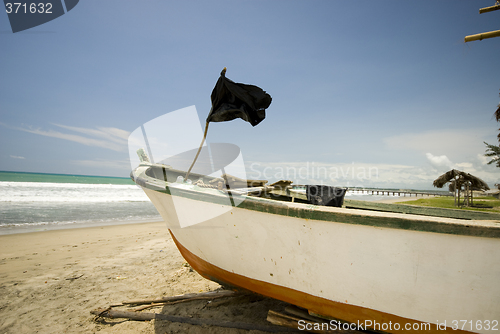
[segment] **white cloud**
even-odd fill
[[[471,129],[429,131],[425,132],[400,135],[385,138],[384,141],[388,149],[403,150],[410,151],[413,153],[417,152],[417,156],[422,156],[422,162],[413,162],[423,167],[414,166],[412,170],[413,175],[397,172],[394,179],[399,179],[404,184],[415,182],[419,179],[424,183],[431,185],[433,180],[443,173],[451,169],[455,169],[470,173],[482,179],[490,185],[497,183],[500,177],[500,170],[491,165],[487,165],[488,160],[481,152],[485,151],[484,141],[488,142],[491,137],[496,135],[496,129],[492,128],[477,128]],[[433,186],[427,187],[429,190]]]
[[[460,163],[454,164],[458,167],[462,169],[475,170],[474,165],[472,163],[468,162],[462,162],[464,163]]]
[[[452,169],[456,169],[462,171],[473,174],[473,175],[482,179],[487,183],[491,185],[498,182],[499,177],[500,179],[500,170],[493,166],[486,164],[488,160],[484,155],[477,154],[475,158],[469,162],[454,163],[446,156],[435,156],[430,153],[427,153],[426,156],[428,160],[434,168],[434,171],[442,173]]]
[[[53,125],[72,131],[82,133],[87,135],[105,139],[119,144],[126,144],[128,137],[131,134],[127,131],[116,128],[102,127],[97,127],[97,129],[92,129],[77,127],[69,126],[53,123]]]
[[[71,163],[80,166],[90,167],[105,168],[113,169],[118,170],[130,171],[130,162],[127,160],[117,160],[113,161],[100,159],[95,159],[97,160],[72,160]]]
[[[489,159],[482,154],[477,154],[477,159],[480,163],[482,165],[487,165],[489,161]]]
[[[426,153],[426,156],[429,162],[434,166],[439,168],[443,167],[450,168],[454,165],[453,164],[446,155],[436,156],[430,153]]]
[[[25,157],[19,156],[10,155],[11,158],[16,159],[23,159],[21,160],[25,159]]]
[[[283,179],[291,180],[296,184],[325,184],[352,187],[386,187],[391,188],[404,186],[406,188],[418,187],[430,189],[432,186],[432,182],[437,176],[433,175],[431,171],[427,171],[419,167],[394,164],[344,163],[291,162],[276,163],[256,162],[247,162],[247,178],[266,179],[271,183]]]
[[[85,136],[72,133],[65,133],[57,131],[51,129],[47,130],[42,130],[41,128],[23,127],[13,127],[0,122],[1,125],[14,129],[43,136],[56,138],[76,142],[84,145],[104,148],[116,151],[127,151],[127,139],[130,132],[115,128],[98,127],[95,129],[85,128],[68,126],[59,124],[52,124],[58,127],[85,135]]]
[[[434,154],[451,156],[453,158],[460,156],[474,156],[479,152],[485,152],[485,147],[483,141],[488,141],[493,134],[494,128],[476,128],[474,129],[448,129],[429,131],[418,133],[412,133],[388,137],[383,140],[388,149],[409,150],[414,150],[423,153],[430,152],[434,152]]]
[[[247,177],[253,179],[266,179],[271,183],[283,179],[291,180],[296,184],[323,184],[352,187],[371,187],[384,188],[425,189],[429,190],[434,189],[432,184],[434,180],[446,171],[454,168],[468,172],[482,179],[490,185],[497,183],[500,175],[499,170],[489,166],[480,171],[478,167],[479,163],[454,163],[445,156],[428,155],[429,163],[432,159],[441,168],[435,168],[428,166],[420,166],[373,163],[328,163],[306,162],[284,162],[280,163],[258,162],[246,162]]]

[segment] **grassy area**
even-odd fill
[[[440,197],[435,197],[423,198],[412,201],[399,202],[398,204],[405,204],[423,206],[443,208],[483,211],[500,212],[500,200],[493,197],[478,197],[473,199],[474,207],[456,207],[454,204],[454,197]]]

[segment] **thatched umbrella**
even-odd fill
[[[435,180],[433,182],[433,186],[440,188],[441,188],[448,182],[454,179],[455,179],[455,177],[459,175],[460,172],[454,169],[453,169],[449,171],[440,176]]]
[[[453,169],[436,178],[433,183],[434,187],[442,188],[446,183],[450,182],[449,190],[454,192],[455,200],[455,204],[460,203],[460,192],[463,185],[465,185],[466,197],[467,201],[470,195],[470,204],[472,204],[472,198],[473,190],[488,190],[490,189],[486,183],[481,179],[470,174],[464,172]],[[457,195],[456,190],[458,190],[458,202],[457,199]]]
[[[448,182],[453,181],[453,188],[449,191],[453,191],[454,195],[455,205],[457,205],[457,196],[456,189],[461,189],[461,185],[457,188],[458,184],[455,180],[458,180],[459,175],[459,171],[453,169],[449,171],[440,176],[435,180],[434,179],[433,186],[434,186],[438,188],[443,188],[444,185]]]

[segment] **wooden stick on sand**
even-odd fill
[[[199,318],[193,318],[152,313],[145,313],[114,310],[109,308],[107,309],[97,309],[90,312],[98,317],[117,318],[123,318],[140,321],[159,320],[164,320],[174,322],[186,323],[194,325],[206,325],[230,328],[235,328],[249,330],[257,330],[274,333],[277,332],[290,332],[290,329],[281,327],[237,322],[229,322],[217,319]]]
[[[229,297],[238,293],[230,290],[222,290],[220,291],[211,291],[203,293],[192,293],[174,296],[170,296],[152,299],[138,300],[131,300],[122,302],[122,304],[127,305],[140,305],[158,303],[163,303],[176,301],[181,300],[207,299],[213,299],[225,297]]]

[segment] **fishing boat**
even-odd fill
[[[133,180],[142,188],[162,216],[179,251],[189,264],[204,277],[234,289],[242,289],[290,303],[329,320],[330,329],[360,329],[371,329],[384,332],[468,332],[489,333],[500,330],[500,214],[449,209],[419,208],[414,206],[343,200],[346,189],[319,185],[295,185],[290,181],[282,180],[269,185],[266,180],[248,180],[240,148],[232,144],[204,144],[209,123],[241,118],[255,126],[265,118],[264,110],[271,102],[271,97],[257,86],[234,83],[225,77],[225,67],[212,93],[212,109],[207,119],[202,142],[196,151],[201,131],[198,115],[193,106],[170,113],[144,124],[129,136],[129,146]]]
[[[167,165],[150,163],[146,157],[132,173],[132,178],[145,192],[166,222],[172,237],[181,254],[192,267],[204,277],[232,288],[242,289],[290,303],[327,318],[354,324],[360,328],[380,330],[386,332],[411,331],[448,332],[463,331],[488,333],[499,328],[500,303],[500,222],[497,215],[482,213],[481,220],[429,216],[432,212],[401,213],[403,205],[396,206],[395,212],[389,212],[392,206],[388,204],[371,209],[357,207],[347,201],[340,207],[313,205],[308,203],[304,188],[290,185],[267,186],[259,181],[257,186],[250,181],[231,186],[227,178],[194,173],[189,177],[197,182],[183,180],[186,172]],[[446,216],[446,211],[463,211],[459,210],[441,210],[442,216]]]

